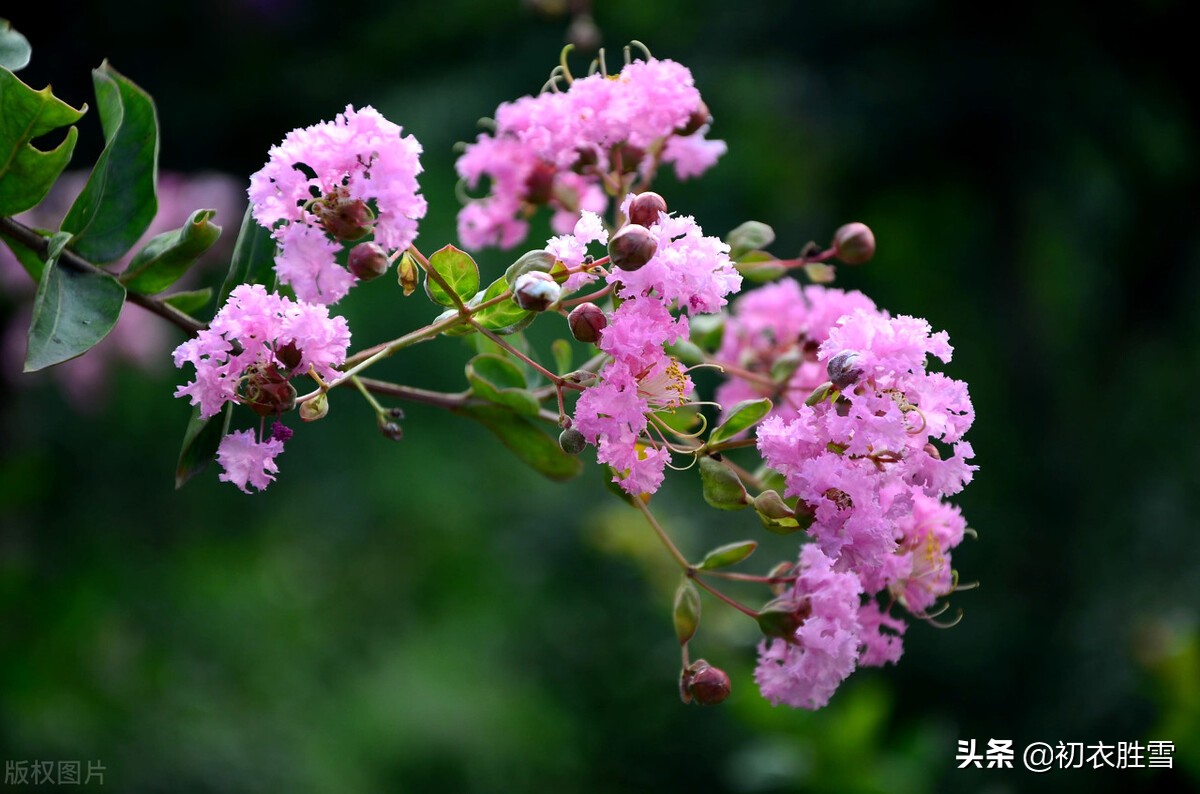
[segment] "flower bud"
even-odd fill
[[[334,195],[313,204],[313,210],[326,232],[336,239],[343,241],[352,241],[360,239],[370,233],[375,218],[365,201],[353,200],[341,195]]]
[[[607,327],[608,321],[607,317],[603,310],[591,303],[583,303],[574,308],[568,316],[568,323],[574,337],[579,341],[590,344],[595,343],[599,340],[602,330]]]
[[[794,510],[788,506],[778,492],[773,490],[766,490],[754,498],[754,507],[760,513],[772,519],[783,519],[793,517]]]
[[[667,212],[667,203],[660,194],[651,191],[647,191],[637,195],[630,203],[629,212],[629,223],[643,226],[648,228],[658,222],[660,212]]]
[[[559,437],[559,444],[561,449],[568,454],[575,455],[581,453],[586,445],[586,440],[581,432],[573,428],[568,428],[563,430]]]
[[[403,438],[403,431],[402,426],[398,423],[381,417],[378,422],[378,429],[383,436],[393,441],[401,441]]]
[[[699,105],[692,113],[682,126],[677,129],[677,134],[684,136],[692,135],[697,132],[704,126],[712,121],[711,114],[706,104],[701,100]]]
[[[361,281],[368,281],[383,275],[387,270],[389,263],[387,255],[383,248],[377,244],[372,242],[358,244],[351,249],[348,259],[348,270]]]
[[[416,289],[419,283],[419,271],[417,263],[413,257],[409,252],[405,251],[398,262],[397,267],[397,276],[398,282],[402,289],[405,297],[410,296]]]
[[[613,235],[608,244],[608,252],[613,266],[628,271],[636,271],[650,261],[657,249],[657,240],[645,226],[631,223],[623,227]]]
[[[775,599],[764,606],[759,612],[757,619],[760,629],[765,635],[789,640],[793,639],[796,631],[812,613],[811,600],[807,596],[799,599],[782,597]]]
[[[842,226],[835,233],[832,243],[837,259],[846,264],[855,265],[866,263],[874,256],[876,244],[873,232],[865,224],[854,222]]]
[[[297,392],[288,379],[272,364],[267,366],[253,369],[250,373],[245,384],[242,402],[260,416],[277,415],[291,410],[294,406]]]
[[[731,689],[729,677],[724,671],[708,664],[704,659],[696,661],[683,671],[681,677],[681,695],[686,703],[694,700],[701,705],[717,705],[729,696]]]
[[[525,201],[535,205],[545,205],[553,195],[553,188],[556,171],[554,165],[543,161],[539,161],[525,180]]]
[[[839,391],[845,391],[856,382],[863,374],[862,369],[856,366],[861,357],[855,351],[844,351],[831,358],[827,363],[827,372],[833,387]]]
[[[540,312],[545,310],[558,301],[561,296],[561,288],[552,276],[547,273],[536,271],[532,271],[519,276],[513,284],[513,299],[521,308],[532,311]]]
[[[626,141],[613,148],[610,159],[614,168],[620,168],[621,173],[632,173],[638,170],[640,164],[646,154],[644,149],[631,145]]]
[[[302,421],[307,422],[317,421],[327,415],[329,407],[328,399],[326,393],[322,393],[300,404],[299,414]]]

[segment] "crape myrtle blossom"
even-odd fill
[[[571,80],[567,91],[552,90],[499,105],[495,114],[494,128],[465,147],[455,169],[471,190],[486,179],[491,183],[488,196],[468,202],[458,216],[459,238],[467,248],[494,246],[508,248],[520,242],[528,232],[527,218],[542,204],[553,208],[552,228],[558,233],[569,233],[582,211],[605,212],[609,195],[618,195],[636,175],[648,181],[660,163],[673,164],[680,179],[700,175],[726,151],[725,142],[705,140],[708,115],[689,69],[673,61],[652,59],[631,62],[617,75],[596,74]]]
[[[858,665],[895,663],[901,654],[905,621],[889,613],[894,602],[918,617],[928,617],[928,608],[956,587],[949,551],[961,541],[966,526],[958,509],[941,501],[970,481],[976,467],[965,462],[973,453],[962,437],[974,418],[965,384],[925,369],[929,355],[948,362],[952,352],[946,333],[933,333],[926,321],[904,316],[892,318],[874,309],[856,308],[832,325],[816,353],[831,381],[821,386],[813,405],[800,405],[791,417],[771,416],[758,427],[758,447],[765,461],[785,477],[787,496],[798,498],[797,510],[812,517],[808,531],[815,541],[802,552],[802,569],[807,570],[815,560],[829,560],[833,570],[853,576],[863,593],[881,593],[881,600],[867,599],[857,610]],[[814,708],[822,705],[844,664],[801,664],[796,650],[775,641],[761,645],[758,680],[769,700]],[[944,460],[938,446],[953,448],[953,455]],[[796,584],[809,580],[806,572]]]
[[[788,595],[803,606],[806,615],[790,637],[763,640],[759,646],[759,659],[754,676],[764,697],[772,703],[812,709],[824,706],[842,681],[854,671],[859,654],[861,624],[859,619],[861,584],[855,573],[834,570],[833,561],[813,544],[806,544],[800,551],[799,574]]]
[[[817,360],[817,351],[828,338],[830,330],[841,317],[856,310],[876,311],[875,303],[859,291],[849,291],[817,285],[801,286],[795,279],[785,278],[739,296],[734,302],[725,322],[720,346],[714,357],[717,363],[730,366],[729,377],[716,389],[716,401],[728,408],[745,399],[772,398],[772,414],[787,419],[794,418],[799,407],[813,390],[828,379],[825,364]],[[770,379],[777,364],[789,363],[792,371],[779,383],[772,387],[761,381],[738,376],[741,371]]]
[[[357,240],[373,232],[375,242],[389,252],[407,248],[417,236],[417,221],[426,215],[426,200],[418,194],[417,175],[423,171],[418,159],[422,148],[412,135],[402,136],[402,129],[369,106],[357,110],[349,106],[331,122],[324,122],[288,133],[281,144],[271,148],[268,163],[251,177],[249,195],[256,222],[271,230],[279,249],[274,262],[281,282],[290,286],[300,300],[330,305],[344,297],[356,280],[335,260],[344,240]]]
[[[235,288],[208,327],[175,349],[174,360],[178,368],[189,362],[196,368],[196,378],[177,389],[176,396],[189,398],[192,405],[199,406],[201,419],[215,416],[229,400],[246,404],[262,416],[281,413],[291,408],[296,393],[288,381],[292,375],[314,372],[322,378],[334,378],[337,366],[344,363],[351,335],[344,317],[330,317],[327,307],[292,300],[276,293],[268,293],[263,286],[243,284]],[[219,477],[248,492],[247,483],[261,490],[272,480],[277,469],[274,460],[292,432],[278,422],[267,440],[257,440],[252,431],[239,431],[223,438],[216,459],[225,471]]]
[[[612,358],[600,371],[597,382],[583,391],[576,405],[573,427],[597,448],[598,459],[616,470],[615,480],[630,494],[654,493],[661,484],[670,453],[647,436],[651,412],[683,406],[692,392],[692,383],[679,361],[665,353],[664,346],[687,336],[688,324],[686,316],[675,317],[670,310],[677,307],[691,314],[718,311],[726,302],[725,295],[739,288],[741,279],[728,258],[728,246],[715,238],[705,237],[692,217],[675,217],[659,212],[658,222],[648,228],[657,243],[653,256],[634,272],[613,267],[606,277],[624,300],[600,332],[599,347]],[[597,217],[586,214],[576,226],[575,235],[553,238],[547,248],[569,267],[578,267],[586,253],[587,244],[602,239]],[[595,276],[586,273],[570,277],[577,285]],[[627,215],[633,195],[622,204]]]

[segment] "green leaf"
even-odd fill
[[[726,240],[731,249],[729,255],[732,260],[739,260],[745,253],[770,245],[775,239],[775,234],[771,226],[757,221],[747,221],[733,230],[727,235]]]
[[[182,228],[155,236],[134,257],[128,268],[118,278],[128,289],[145,294],[155,294],[166,289],[181,277],[207,249],[213,245],[221,234],[221,228],[210,221],[216,214],[216,210],[202,209],[192,213]]]
[[[725,464],[711,457],[705,456],[699,459],[699,469],[703,487],[703,497],[710,506],[724,510],[739,510],[747,506],[748,500],[745,489],[737,475]]]
[[[566,339],[558,338],[551,343],[551,352],[554,360],[557,373],[562,374],[569,372],[571,368],[573,353],[571,344]]]
[[[759,423],[770,411],[772,407],[771,401],[766,398],[743,400],[732,408],[727,419],[711,432],[708,441],[708,445],[714,445],[732,438],[741,432]]]
[[[758,543],[752,540],[747,540],[723,545],[708,552],[704,558],[697,567],[706,570],[712,570],[732,566],[746,559],[756,550]]]
[[[60,233],[51,238],[49,255],[35,299],[32,322],[28,334],[28,346],[24,372],[37,371],[81,355],[105,337],[117,322],[125,299],[125,290],[111,275],[99,272],[79,271],[60,265],[58,257],[70,236]]]
[[[45,266],[45,261],[40,254],[7,234],[0,233],[0,239],[3,239],[18,261],[35,282],[40,282]],[[54,233],[44,230],[34,229],[34,231],[43,237],[50,237]]]
[[[493,406],[469,406],[453,409],[454,412],[474,419],[484,425],[524,462],[548,478],[561,481],[576,477],[582,470],[582,461],[577,457],[563,452],[556,441],[527,419],[504,408]]]
[[[0,18],[0,66],[14,72],[18,71],[23,68],[29,63],[31,55],[31,47],[25,36],[13,29],[9,20]]]
[[[273,284],[275,275],[273,269],[276,245],[270,231],[256,222],[252,215],[252,207],[247,207],[234,248],[229,270],[220,291],[217,304],[218,308],[224,305],[229,294],[240,284],[263,284],[269,286]]]
[[[693,638],[699,626],[701,615],[701,602],[698,590],[693,582],[689,578],[683,577],[674,597],[673,618],[674,627],[680,645],[684,645]]]
[[[505,406],[523,415],[536,416],[541,404],[528,389],[525,377],[520,368],[507,358],[493,354],[481,354],[471,359],[466,366],[466,376],[472,387],[473,394],[482,399]]]
[[[479,269],[472,257],[467,253],[450,244],[432,254],[429,259],[430,270],[436,275],[430,275],[425,281],[425,290],[431,300],[441,305],[451,307],[473,295],[478,291],[480,283]],[[453,294],[448,293],[437,281],[438,275]]]
[[[228,403],[222,412],[207,419],[200,419],[199,407],[194,409],[186,430],[177,465],[175,477],[175,486],[178,490],[193,476],[202,470],[215,456],[222,438],[227,434],[232,414],[233,403]]]
[[[630,496],[616,481],[617,473],[611,466],[605,465],[597,468],[601,473],[602,471],[604,484],[607,490],[631,507],[635,507],[634,498],[641,498],[644,504],[648,499],[648,494],[646,498]]]
[[[149,95],[114,69],[106,61],[92,72],[101,122],[105,133],[106,144],[82,192],[64,218],[61,229],[73,233],[72,249],[94,264],[113,262],[127,252],[146,231],[157,212],[156,188],[159,144],[156,110]]]
[[[482,326],[498,334],[505,335],[519,332],[531,324],[535,316],[534,312],[524,309],[509,298],[475,314],[474,319]],[[483,293],[470,301],[469,305],[476,306],[502,296],[510,287],[503,277],[493,281]]]
[[[196,315],[209,304],[213,295],[213,290],[210,286],[201,289],[174,293],[163,297],[164,302],[187,314]]]
[[[786,274],[787,268],[781,264],[777,258],[767,252],[755,250],[744,254],[734,262],[738,271],[748,280],[755,283],[766,283],[777,279]]]
[[[44,198],[71,158],[78,133],[76,127],[70,127],[63,142],[47,152],[37,149],[29,142],[51,131],[77,122],[86,110],[86,105],[77,110],[53,96],[50,87],[35,91],[6,69],[0,69],[0,216],[12,216],[31,208]]]

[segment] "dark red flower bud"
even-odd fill
[[[631,173],[637,171],[640,164],[646,153],[644,149],[632,145],[626,142],[620,144],[613,149],[610,157],[613,168],[619,168],[622,173]]]
[[[348,268],[352,274],[362,281],[368,281],[383,275],[388,269],[389,261],[386,253],[382,247],[375,243],[369,242],[358,244],[351,249],[348,259]]]
[[[525,186],[525,201],[535,205],[544,205],[552,198],[554,181],[556,170],[553,164],[540,161],[534,168],[526,179]]]
[[[717,705],[729,696],[731,689],[729,677],[724,671],[709,664],[702,659],[693,663],[683,671],[681,678],[681,695],[686,703],[693,700],[701,705]]]
[[[856,366],[860,358],[859,354],[853,351],[844,351],[831,358],[827,363],[827,372],[834,388],[840,391],[845,391],[859,379],[863,373],[862,369]]]
[[[837,259],[846,264],[855,265],[866,263],[872,258],[875,252],[876,245],[873,233],[865,224],[854,222],[842,226],[835,232],[833,243]]]
[[[648,191],[635,196],[630,205],[629,212],[629,223],[649,227],[657,223],[661,212],[667,212],[667,204],[664,198],[655,192]]]
[[[531,271],[518,277],[513,285],[513,299],[521,308],[537,312],[544,311],[559,300],[561,293],[561,287],[550,274],[539,271]]]
[[[607,327],[608,321],[606,314],[596,305],[589,303],[583,303],[573,309],[568,316],[568,323],[574,337],[581,342],[592,344],[598,342],[602,330]]]
[[[657,241],[646,227],[636,224],[628,224],[617,231],[609,241],[608,248],[611,263],[614,267],[629,271],[636,271],[646,264],[655,255],[657,248]]]

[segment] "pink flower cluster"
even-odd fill
[[[841,317],[856,310],[875,311],[875,303],[859,291],[847,291],[816,285],[802,286],[790,277],[762,286],[739,297],[726,320],[720,346],[715,356],[717,362],[757,376],[754,380],[731,374],[718,388],[715,396],[718,403],[727,408],[747,399],[770,398],[775,405],[771,414],[794,419],[797,410],[812,391],[827,379],[825,363],[817,361],[817,351],[829,335],[830,330]],[[771,380],[772,368],[790,360],[795,369],[776,385],[767,385],[763,380]]]
[[[773,319],[746,310],[773,306],[772,298],[796,289],[781,286],[758,306],[740,302],[734,340],[722,348],[726,355],[759,354],[756,340],[763,329],[783,330],[806,345],[819,342],[815,357],[824,365],[828,383],[819,386],[814,405],[789,403],[786,411],[768,417],[758,429],[758,447],[765,461],[786,478],[786,496],[797,498],[797,513],[812,517],[808,531],[814,541],[802,549],[800,573],[791,596],[812,602],[812,614],[791,637],[762,643],[757,678],[765,696],[773,702],[815,708],[827,701],[834,688],[858,665],[878,665],[899,660],[905,622],[889,612],[894,602],[918,617],[927,617],[927,609],[954,588],[949,551],[961,542],[966,526],[958,509],[942,501],[969,482],[976,467],[967,462],[974,454],[962,437],[975,417],[965,384],[925,368],[929,355],[949,362],[951,350],[946,333],[932,333],[926,321],[903,316],[892,318],[870,307],[859,306],[830,326],[819,311],[813,312],[803,328],[777,311]],[[862,302],[867,299],[810,286],[805,292],[807,308]],[[825,631],[809,630],[822,602],[829,604]],[[791,377],[809,384],[819,376],[804,365]],[[871,597],[859,604],[859,594],[880,594],[888,609]]]
[[[652,59],[630,63],[619,74],[609,77],[599,74],[573,80],[566,92],[549,91],[500,105],[495,114],[495,129],[468,145],[456,163],[457,173],[473,189],[486,177],[491,183],[490,195],[467,204],[458,214],[458,237],[467,248],[498,246],[508,249],[524,239],[529,228],[526,219],[538,205],[549,204],[554,210],[552,225],[556,232],[568,233],[583,211],[604,212],[614,183],[620,184],[626,174],[648,176],[662,163],[672,163],[680,179],[702,174],[727,150],[724,141],[706,140],[707,112],[689,69],[673,61]]]
[[[417,221],[427,213],[426,200],[418,194],[417,176],[422,170],[418,157],[423,149],[412,135],[402,136],[402,129],[369,106],[357,111],[351,106],[333,120],[289,132],[281,144],[271,148],[268,163],[251,177],[249,195],[256,221],[272,231],[279,250],[274,263],[281,282],[290,285],[300,300],[330,305],[344,297],[355,283],[355,276],[336,263],[342,240],[356,239],[373,230],[375,242],[389,252],[408,247],[417,236]]]
[[[175,366],[194,365],[197,377],[176,390],[175,397],[189,397],[192,405],[199,406],[201,418],[214,417],[229,400],[249,404],[262,415],[289,409],[295,393],[288,381],[292,375],[314,371],[327,380],[336,376],[335,368],[344,362],[351,335],[344,317],[329,317],[328,307],[296,301],[267,291],[260,285],[242,285],[235,288],[207,328],[174,350]],[[222,441],[217,458],[225,470],[220,479],[233,482],[246,492],[248,483],[262,490],[276,470],[273,458],[281,451],[289,431],[279,424],[270,439],[259,442],[249,430],[231,434]]]
[[[576,404],[573,426],[596,448],[599,462],[610,464],[617,473],[614,479],[630,494],[654,493],[661,484],[670,452],[651,438],[652,412],[683,406],[692,391],[692,383],[679,361],[666,353],[663,347],[688,336],[688,318],[671,314],[674,307],[690,314],[716,312],[726,303],[724,296],[739,289],[742,280],[728,258],[728,247],[717,238],[705,237],[693,218],[662,214],[649,230],[658,243],[653,257],[636,272],[613,268],[606,277],[625,301],[611,315],[600,336],[599,347],[612,358],[599,373],[598,382],[584,391]],[[565,236],[551,240],[548,246],[569,267],[578,267],[597,232],[592,217],[585,216],[577,225],[575,239]]]

